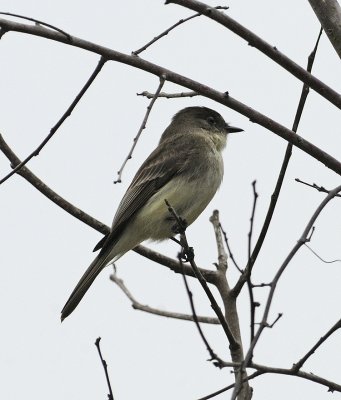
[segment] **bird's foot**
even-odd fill
[[[175,234],[181,234],[185,232],[188,226],[186,219],[179,217],[178,216],[178,220],[171,228],[172,232]]]

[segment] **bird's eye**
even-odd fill
[[[215,125],[215,123],[216,123],[214,118],[211,116],[207,118],[208,123],[211,125]]]

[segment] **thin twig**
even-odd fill
[[[229,390],[234,388],[235,387],[235,383],[232,384],[227,386],[217,391],[203,397],[197,400],[208,400],[216,396]],[[242,383],[248,382],[249,381],[259,376],[264,374],[264,372],[257,372],[259,371],[255,372],[249,376],[245,377],[242,381]]]
[[[247,276],[247,284],[250,303],[250,344],[254,338],[255,322],[255,311],[258,304],[254,299],[253,286],[251,280],[251,268]],[[257,202],[258,194],[256,190],[256,180],[252,181],[253,195],[253,203],[251,215],[250,220],[250,229],[248,235],[248,264],[251,258],[252,232],[253,234],[254,221],[256,206]]]
[[[282,318],[283,314],[284,313],[278,313],[277,317],[275,319],[271,324],[267,324],[267,326],[265,327],[269,328],[273,328],[276,323]]]
[[[164,84],[166,79],[166,75],[162,75],[161,77],[160,75],[160,80],[159,85],[149,105],[148,104],[147,110],[141,125],[136,136],[135,136],[133,140],[133,144],[119,171],[117,172],[118,176],[117,180],[114,181],[114,184],[123,182],[122,181],[122,174],[125,166],[129,159],[133,158],[132,157],[133,152],[141,135],[143,130],[146,128],[146,124],[150,113],[153,106],[155,102],[158,97],[161,90]]]
[[[248,275],[252,269],[255,262],[262,247],[269,228],[284,180],[285,175],[292,153],[292,143],[288,143],[281,167],[277,180],[275,188],[272,194],[271,199],[265,219],[260,233],[255,246],[245,268],[245,273],[240,278],[233,289],[237,297],[244,284]],[[309,87],[304,83],[302,90],[292,128],[293,132],[297,132],[298,127],[302,114],[309,91]],[[321,29],[312,53],[308,56],[307,71],[311,73],[321,35]]]
[[[219,223],[220,228],[222,232],[228,253],[229,257],[236,268],[241,274],[243,272],[241,268],[239,266],[234,257],[230,247],[229,244],[228,240],[227,235],[221,223]]]
[[[197,13],[184,19],[181,19],[176,23],[157,36],[155,37],[150,41],[139,49],[131,53],[136,56],[145,50],[158,40],[165,36],[174,29],[178,26],[190,20],[200,16],[201,15],[203,15],[201,13]],[[220,10],[226,10],[230,7],[222,6],[218,6],[213,8]]]
[[[258,284],[252,284],[253,287],[256,288],[271,287],[271,283],[262,283]]]
[[[327,193],[329,193],[329,190],[325,188],[314,183],[312,184],[309,183],[301,180],[302,179],[296,178],[295,179],[296,183],[297,182],[305,185],[315,189],[320,192]],[[341,197],[341,195],[339,194],[335,197]]]
[[[188,296],[191,308],[193,319],[198,330],[200,336],[203,341],[210,356],[209,362],[210,361],[214,361],[214,365],[220,367],[222,363],[222,361],[220,357],[218,357],[209,344],[201,328],[196,312],[193,299],[193,294],[190,289],[185,274],[183,274],[183,279]],[[181,266],[183,265],[183,263],[180,254],[178,258]]]
[[[301,358],[298,362],[294,363],[292,369],[296,371],[300,370],[309,357],[311,357],[320,346],[336,331],[341,328],[341,319],[334,324],[332,328],[330,328],[326,334],[322,336],[310,350]]]
[[[101,57],[95,69],[86,83],[65,112],[56,124],[50,131],[50,132],[37,148],[19,164],[13,168],[13,170],[0,180],[0,185],[8,179],[24,166],[30,160],[35,156],[38,156],[43,147],[44,147],[53,136],[66,119],[69,117],[76,106],[85,93],[97,76],[101,70],[103,66],[107,60],[105,58]]]
[[[165,98],[170,99],[174,98],[191,97],[200,96],[200,94],[193,91],[189,92],[173,93],[170,93],[160,92],[158,96],[160,98]],[[144,91],[140,93],[137,93],[137,96],[143,96],[149,99],[153,98],[156,95],[153,93],[151,93],[147,91]]]
[[[306,242],[310,232],[315,222],[322,211],[330,201],[334,198],[337,193],[341,191],[341,184],[329,193],[316,209],[313,215],[308,222],[301,236],[280,267],[271,283],[270,289],[266,303],[263,315],[262,320],[253,340],[245,357],[244,366],[250,366],[251,361],[253,356],[253,352],[256,345],[264,329],[268,326],[268,322],[267,322],[271,306],[276,288],[279,280],[286,268],[298,251]],[[239,385],[236,385],[235,391],[232,399],[234,400],[236,395],[236,390],[238,390]]]
[[[17,14],[6,12],[0,12],[1,15],[13,16],[14,17],[23,19],[34,22],[42,26],[50,28],[66,36],[69,41],[71,41],[71,35],[67,33],[61,29],[52,25],[33,18],[28,17]]]
[[[331,392],[336,391],[341,392],[341,385],[332,381],[328,380],[317,375],[299,370],[295,368],[296,364],[291,368],[287,369],[285,368],[281,368],[271,367],[254,363],[250,363],[249,368],[256,369],[256,372],[247,377],[243,379],[243,383],[250,380],[262,375],[269,374],[277,374],[281,375],[294,376],[320,384],[328,388],[328,391]],[[203,397],[197,400],[207,400],[212,398],[228,390],[235,388],[237,384],[232,384],[215,392]],[[227,363],[226,367],[230,367],[229,363]],[[331,330],[335,331],[334,326]],[[337,325],[340,321],[338,321]]]
[[[267,366],[253,363],[251,363],[249,368],[253,368],[257,370],[257,372],[263,373],[280,374],[280,375],[295,376],[307,380],[314,382],[327,387],[330,392],[336,391],[341,392],[341,385],[321,377],[310,372],[300,371],[302,370],[296,371],[292,368],[291,369],[271,367]]]
[[[98,337],[95,342],[95,345],[97,348],[100,359],[105,373],[107,383],[109,391],[108,398],[108,400],[114,400],[113,394],[111,386],[110,378],[108,372],[107,364],[105,360],[103,359],[100,347],[100,343],[101,339],[102,338]]]
[[[212,215],[209,220],[212,223],[215,234],[216,244],[217,244],[218,256],[218,270],[222,272],[222,273],[226,273],[228,267],[227,260],[227,255],[225,251],[223,243],[223,239],[221,227],[219,219],[219,212],[218,210],[214,210]]]
[[[310,246],[305,243],[305,246],[319,259],[324,263],[329,264],[339,262],[341,262],[341,259],[337,259],[329,261],[328,261],[324,259],[315,252]]]
[[[152,314],[164,317],[182,320],[187,321],[195,321],[192,315],[180,313],[165,311],[167,310],[162,310],[145,305],[137,301],[128,289],[124,283],[122,279],[118,278],[115,272],[114,274],[110,275],[110,279],[119,287],[128,298],[131,302],[134,309],[146,312]],[[220,323],[218,319],[216,318],[201,316],[197,316],[198,321],[202,323],[212,324],[219,325]]]
[[[172,207],[166,199],[165,202],[169,211],[174,217],[177,222],[179,230],[181,230],[180,235],[182,246],[187,258],[190,263],[195,275],[199,281],[205,292],[210,301],[212,308],[216,314],[222,326],[230,345],[230,349],[236,349],[240,348],[240,344],[236,340],[229,327],[223,314],[206,282],[206,281],[200,272],[194,260],[193,248],[189,247],[186,236],[183,229],[183,220],[178,216],[176,212]]]
[[[255,179],[252,183],[253,195],[253,202],[250,220],[250,227],[248,235],[248,260],[250,260],[251,256],[251,245],[253,230],[254,224],[254,220],[256,207],[258,196],[258,194],[256,190],[256,181]]]

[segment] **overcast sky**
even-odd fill
[[[1,399],[106,399],[107,387],[94,343],[98,336],[102,336],[102,350],[108,363],[115,399],[196,399],[234,382],[229,369],[219,370],[207,361],[208,355],[193,324],[159,317],[133,310],[124,294],[109,279],[110,269],[102,272],[77,309],[64,323],[60,324],[60,312],[72,289],[94,257],[92,250],[101,235],[53,204],[19,176],[15,176],[0,187],[1,251],[0,302],[1,306],[0,395]],[[261,227],[286,147],[285,141],[230,109],[200,97],[157,101],[133,156],[125,168],[121,185],[113,185],[116,174],[128,152],[144,116],[149,101],[135,94],[146,90],[154,92],[158,85],[157,77],[121,64],[109,62],[71,115],[44,150],[28,165],[37,176],[66,199],[109,226],[119,202],[138,167],[153,149],[174,113],[185,106],[202,105],[216,109],[233,125],[243,128],[245,132],[231,135],[224,155],[225,175],[222,187],[204,213],[188,230],[188,240],[195,250],[197,264],[212,269],[217,256],[212,227],[208,220],[214,209],[218,208],[235,256],[242,267],[247,260],[247,236],[253,198],[251,183],[256,178],[259,196],[255,225],[255,238]],[[142,54],[143,58],[223,91],[290,128],[303,84],[236,35],[203,16],[182,25]],[[0,41],[0,133],[22,159],[39,144],[70,104],[97,64],[98,56],[70,46],[23,34],[6,33]],[[340,317],[341,263],[325,264],[303,247],[286,271],[280,283],[272,306],[270,320],[283,313],[282,319],[271,329],[265,331],[255,350],[255,362],[280,367],[291,367]],[[126,2],[99,0],[95,3],[81,1],[1,0],[1,10],[20,14],[50,23],[74,35],[128,54],[140,47],[169,26],[192,12],[175,5],[164,5],[163,1],[137,0]],[[339,176],[299,150],[295,149],[271,228],[254,270],[254,283],[269,282],[297,240],[324,195],[294,181],[296,177],[331,188],[339,184]],[[239,0],[227,2],[229,15],[273,45],[304,67],[317,38],[319,24],[307,1],[272,2]],[[170,311],[191,312],[181,277],[130,251],[117,264],[119,274],[139,302]],[[311,90],[298,133],[339,160],[341,151],[341,125],[339,110]],[[252,381],[255,400],[299,398],[322,399],[338,398],[319,385],[294,378],[268,375]],[[323,212],[317,223],[311,246],[323,259],[341,259],[340,239],[341,235],[340,203],[336,198]],[[341,338],[337,331],[311,358],[303,369],[337,382],[341,381],[339,362]],[[314,74],[337,91],[341,88],[340,62],[328,39],[323,34],[313,70]],[[203,326],[213,349],[225,360],[230,360],[225,336],[218,326]],[[244,291],[238,303],[244,346],[249,341],[249,304]],[[198,311],[201,315],[213,315],[208,302],[196,282],[190,279]],[[179,248],[172,242],[149,246],[173,258]],[[0,153],[1,178],[10,170],[8,160]],[[185,89],[166,82],[163,91],[177,92]],[[256,296],[263,306],[267,289],[257,289]],[[230,264],[229,278],[232,284],[239,276]],[[225,394],[216,399],[230,398]]]

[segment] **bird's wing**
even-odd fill
[[[162,187],[167,183],[176,175],[184,169],[185,169],[188,162],[188,149],[176,145],[169,149],[164,142],[155,149],[141,166],[130,185],[120,203],[114,218],[111,230],[96,246],[94,251],[102,248],[101,252],[105,252],[107,248],[112,246],[118,239],[121,233],[133,215]]]

